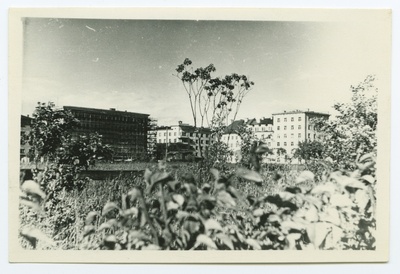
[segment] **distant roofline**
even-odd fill
[[[172,127],[180,127],[185,129],[192,130],[193,132],[197,129],[203,132],[205,131],[210,132],[211,132],[211,130],[210,128],[202,127],[197,127],[197,128],[191,125],[187,124],[180,124],[176,125],[164,126],[159,126],[154,129],[157,130],[161,130],[172,129]]]
[[[315,114],[327,116],[331,116],[330,115],[329,113],[318,112],[312,111],[307,110],[307,111],[298,110],[295,110],[291,111],[286,111],[277,113],[273,113],[272,116],[277,115],[294,114],[298,114],[302,113],[309,114]]]
[[[108,109],[88,108],[86,107],[68,106],[63,106],[64,109],[71,109],[87,111],[97,111],[95,112],[101,111],[111,113],[128,114],[132,114],[146,116],[150,116],[150,114],[139,113],[135,112],[124,111],[113,109],[114,108]]]

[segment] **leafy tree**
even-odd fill
[[[294,154],[293,157],[307,161],[309,160],[322,159],[324,150],[324,146],[321,142],[317,141],[309,141],[307,140],[303,142],[299,142],[298,148],[296,149]]]
[[[189,99],[194,125],[195,127],[199,126],[204,127],[206,122],[208,127],[215,127],[221,125],[227,125],[231,119],[235,119],[243,99],[251,89],[254,82],[248,80],[247,76],[234,73],[221,77],[212,77],[212,73],[216,71],[215,65],[211,64],[204,68],[193,68],[191,59],[186,58],[182,64],[178,65],[176,77],[181,80]]]
[[[102,141],[102,136],[97,133],[94,133],[87,136],[80,136],[77,140],[73,140],[69,139],[68,142],[65,142],[64,146],[59,148],[57,152],[58,159],[58,163],[60,164],[73,166],[79,169],[83,168],[87,170],[90,165],[94,165],[97,159],[112,159],[112,150],[108,145],[104,145]]]
[[[31,146],[30,153],[37,163],[40,158],[46,158],[45,169],[39,180],[42,185],[46,188],[49,183],[55,178],[59,179],[56,186],[52,186],[52,190],[59,190],[63,188],[72,189],[77,185],[74,179],[77,173],[95,163],[96,159],[103,158],[111,158],[112,152],[109,146],[102,143],[102,137],[96,133],[85,136],[80,136],[74,140],[69,132],[79,124],[79,120],[74,117],[71,112],[64,110],[56,110],[54,103],[50,102],[47,104],[39,102],[33,115],[33,120],[31,126],[32,130],[27,135],[22,137],[21,143],[29,142]]]
[[[317,120],[315,123],[320,132],[319,139],[324,145],[324,157],[330,157],[334,163],[344,168],[354,167],[357,158],[367,153],[376,152],[377,141],[376,132],[378,120],[377,111],[377,94],[378,90],[374,85],[375,77],[370,75],[362,82],[355,86],[351,86],[352,97],[350,103],[335,103],[334,108],[339,114],[334,120],[330,121]]]
[[[54,160],[57,149],[63,146],[66,140],[70,138],[68,131],[77,126],[78,120],[74,118],[71,112],[63,110],[54,110],[55,105],[51,101],[47,104],[38,102],[38,104],[33,115],[33,121],[31,125],[31,130],[28,135],[22,137],[21,143],[25,143],[28,142],[31,147],[29,154],[36,162],[42,158],[40,157],[45,157],[49,160]]]

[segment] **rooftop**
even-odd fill
[[[296,114],[300,114],[301,113],[310,114],[315,114],[319,115],[330,116],[330,114],[321,112],[317,112],[308,110],[307,111],[299,110],[294,110],[290,111],[285,111],[278,113],[271,114],[274,116],[275,115]]]
[[[68,110],[76,110],[89,112],[105,114],[109,114],[114,113],[119,114],[136,115],[147,116],[151,116],[148,114],[138,113],[134,112],[122,111],[116,110],[115,108],[105,109],[87,108],[86,107],[68,106],[64,106],[63,108]]]

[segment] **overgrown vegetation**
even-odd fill
[[[306,156],[313,160],[306,163],[306,169],[297,169],[290,165],[262,165],[261,160],[263,155],[270,151],[263,143],[246,142],[245,157],[239,165],[226,165],[228,155],[218,148],[208,150],[210,161],[179,166],[169,165],[164,162],[147,166],[143,174],[100,182],[76,178],[79,169],[74,173],[64,173],[65,168],[86,168],[90,163],[90,159],[96,159],[99,152],[107,152],[100,139],[88,137],[77,142],[68,137],[64,117],[59,118],[45,105],[39,105],[35,122],[40,129],[28,138],[35,149],[37,157],[49,155],[44,171],[23,174],[21,178],[20,214],[21,219],[20,240],[23,247],[35,249],[179,250],[296,250],[314,249],[329,250],[375,250],[376,212],[376,119],[374,101],[362,95],[363,91],[372,86],[370,77],[353,90],[353,103],[348,105],[339,104],[334,107],[343,115],[336,120],[320,125],[325,140],[322,153],[314,154],[299,154],[300,158]],[[62,140],[44,152],[44,135],[52,137],[52,134]],[[53,117],[48,124],[41,122],[47,117]],[[350,139],[341,139],[346,133]],[[349,148],[356,143],[356,147]]]

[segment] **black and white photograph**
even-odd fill
[[[140,9],[112,10],[10,9],[10,58],[9,123],[17,125],[9,131],[9,258],[15,262],[199,263],[343,262],[386,262],[389,258],[389,198],[391,39],[391,11],[386,9],[312,9],[198,9]]]

